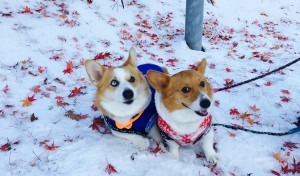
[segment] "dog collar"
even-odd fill
[[[168,123],[159,116],[158,117],[158,127],[160,128],[162,137],[166,139],[167,140],[173,140],[179,144],[181,145],[194,144],[210,131],[211,124],[212,120],[212,118],[211,114],[208,114],[205,118],[203,122],[199,125],[198,129],[193,132],[189,134],[180,134],[175,131]]]
[[[144,111],[143,111],[139,113],[135,116],[130,119],[127,123],[123,123],[116,121],[115,122],[116,127],[119,129],[125,129],[123,128],[128,129],[130,129],[132,126],[133,122],[134,122],[142,115]]]

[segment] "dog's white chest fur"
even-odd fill
[[[163,103],[161,99],[161,94],[157,92],[155,94],[155,102],[157,110],[158,113],[165,122],[169,124],[170,127],[174,129],[177,133],[184,135],[185,134],[189,134],[194,132],[198,129],[202,122],[204,121],[205,117],[198,116],[197,114],[192,111],[188,109],[184,109],[178,110],[175,111],[170,113],[166,108]],[[192,121],[190,120],[193,119]]]

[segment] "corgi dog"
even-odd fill
[[[85,67],[92,84],[96,87],[95,105],[101,110],[104,116],[104,120],[111,130],[113,135],[122,138],[126,139],[141,149],[147,149],[150,143],[148,137],[152,138],[158,142],[162,141],[158,128],[156,124],[157,120],[157,113],[154,100],[154,89],[148,85],[145,75],[149,69],[158,71],[163,73],[163,69],[158,66],[151,64],[146,64],[138,66],[137,67],[136,52],[133,46],[130,50],[129,56],[126,62],[121,66],[110,69],[105,68],[105,67],[93,60],[89,60],[85,61]]]
[[[172,76],[156,71],[148,71],[147,75],[149,83],[156,89],[155,100],[156,108],[159,115],[158,120],[158,126],[161,131],[161,135],[166,141],[169,152],[179,158],[179,147],[183,145],[189,145],[200,144],[204,152],[206,158],[209,163],[217,163],[217,155],[213,147],[214,130],[211,129],[212,117],[210,113],[211,107],[211,103],[213,100],[213,92],[211,86],[204,76],[206,65],[206,61],[204,58],[195,70],[190,70],[182,71]]]

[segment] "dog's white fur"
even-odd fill
[[[193,132],[197,130],[205,117],[200,117],[192,110],[187,108],[176,110],[173,112],[169,112],[162,102],[161,95],[160,93],[156,92],[155,97],[155,102],[157,110],[159,114],[170,126],[173,129],[180,134],[188,134]],[[211,130],[196,143],[201,145],[205,155],[208,162],[213,163],[217,163],[217,155],[213,147],[213,143],[214,133],[213,129],[209,129]],[[170,140],[166,140],[169,148],[169,152],[175,156],[175,157],[179,158],[179,149],[180,145],[175,142]],[[201,93],[197,99],[193,102],[191,108],[195,109],[193,110],[202,109],[199,105],[202,97],[209,98],[208,96],[203,93]],[[211,110],[211,106],[208,110]]]
[[[115,74],[116,78],[120,83],[115,92],[112,92],[112,91],[108,89],[103,95],[105,95],[100,99],[103,100],[99,103],[105,108],[105,110],[114,115],[116,121],[122,122],[125,123],[129,121],[132,117],[133,116],[146,108],[149,104],[151,100],[151,96],[147,96],[147,94],[144,90],[144,85],[140,85],[135,88],[128,83],[127,80],[130,75],[125,69],[121,68],[117,68],[113,70]],[[134,95],[133,100],[135,101],[129,105],[123,103],[124,101],[122,94],[125,89],[130,89],[133,91]],[[148,91],[151,95],[149,88]]]
[[[113,115],[114,119],[119,122],[124,123],[128,122],[133,116],[142,111],[148,106],[151,100],[151,93],[146,80],[145,83],[134,87],[127,81],[131,75],[125,68],[119,67],[113,70],[115,78],[119,81],[119,85],[115,91],[109,90],[111,89],[106,89],[100,98],[100,103],[103,108],[109,113]],[[112,134],[118,137],[128,140],[136,146],[141,149],[147,149],[150,143],[149,139],[144,137],[140,135],[134,134],[123,133],[112,130]],[[89,73],[92,84],[97,85],[99,81],[103,76],[102,68],[97,62],[93,61],[89,61],[85,63],[88,74]],[[148,137],[152,138],[156,141],[160,143],[162,140],[157,125],[155,124],[148,133]],[[125,89],[131,89],[134,94],[133,100],[135,100],[130,104],[124,104],[124,100],[122,94]],[[135,67],[136,67],[136,53],[134,48],[132,47],[129,54]],[[147,88],[147,92],[145,92],[145,85]]]

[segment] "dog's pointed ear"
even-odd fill
[[[162,93],[163,90],[167,88],[170,81],[170,76],[163,73],[152,70],[150,70],[147,72],[147,76],[149,84],[154,88],[157,92]]]
[[[162,68],[164,72],[164,74],[169,75],[169,73],[167,69],[168,68],[163,67]]]
[[[136,55],[137,55],[136,52],[135,48],[132,46],[130,50],[129,55],[127,61],[122,65],[124,66],[129,65],[137,67],[135,66],[137,66]]]
[[[93,60],[86,60],[84,64],[85,64],[85,67],[92,84],[95,85],[97,85],[99,81],[100,81],[103,76],[104,71],[106,70],[105,67],[104,67],[97,62]]]
[[[207,63],[205,58],[204,57],[198,66],[196,70],[202,74],[206,73],[205,72],[205,70]]]

